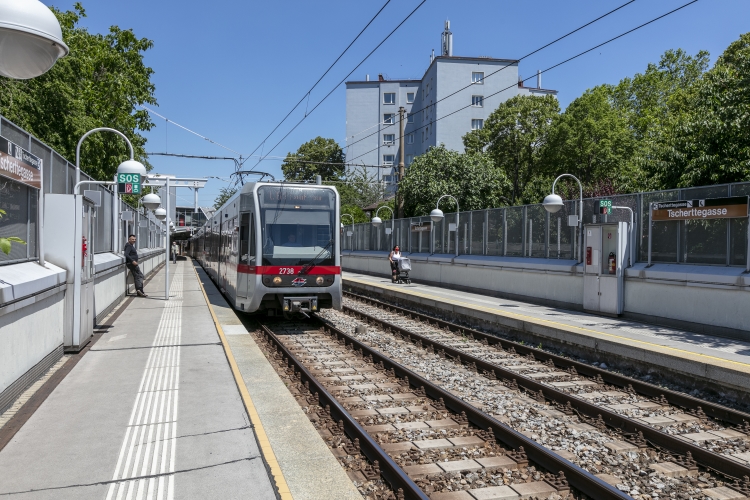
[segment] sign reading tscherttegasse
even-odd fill
[[[734,218],[748,217],[748,196],[733,197],[699,200],[686,200],[651,204],[652,221],[660,221],[696,220],[705,219]]]
[[[42,159],[37,157],[4,137],[0,136],[0,175],[20,182],[34,188],[41,189],[41,179]]]

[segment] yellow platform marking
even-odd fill
[[[409,294],[432,300],[454,303],[472,309],[483,310],[497,315],[525,321],[532,323],[544,323],[571,330],[576,330],[596,335],[609,337],[617,339],[681,353],[703,358],[719,361],[730,364],[738,365],[750,371],[750,363],[746,363],[727,359],[678,348],[663,345],[590,329],[577,326],[539,318],[518,313],[509,312],[502,310],[456,299],[450,299],[436,295],[416,291],[411,289],[407,292],[402,292]],[[345,279],[363,284],[383,288],[393,288],[377,284],[371,282],[350,277]]]
[[[221,326],[212,307],[197,271],[194,266],[195,272],[205,300],[212,317],[223,347],[233,375],[249,417],[253,425],[262,454],[270,469],[280,496],[282,500],[294,500],[281,470],[261,421],[234,357]]]

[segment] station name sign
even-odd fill
[[[429,232],[432,230],[432,226],[431,222],[421,222],[419,223],[412,223],[410,227],[411,232],[417,232],[415,233],[425,232]]]
[[[35,156],[8,139],[4,137],[0,136],[0,175],[22,183],[29,186],[37,189],[41,189],[42,159]]]
[[[748,217],[748,196],[733,197],[697,200],[684,200],[651,204],[652,221],[700,220],[705,219],[738,218]]]

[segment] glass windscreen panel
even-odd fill
[[[334,265],[334,256],[335,246],[334,237],[336,196],[334,191],[320,188],[280,187],[267,186],[258,189],[262,244],[262,265],[289,266],[303,266],[308,264],[321,265]]]

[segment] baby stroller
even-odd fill
[[[397,260],[396,271],[396,283],[406,284],[410,284],[411,282],[409,275],[409,273],[411,270],[411,263],[409,258],[405,257],[401,257],[401,258]]]

